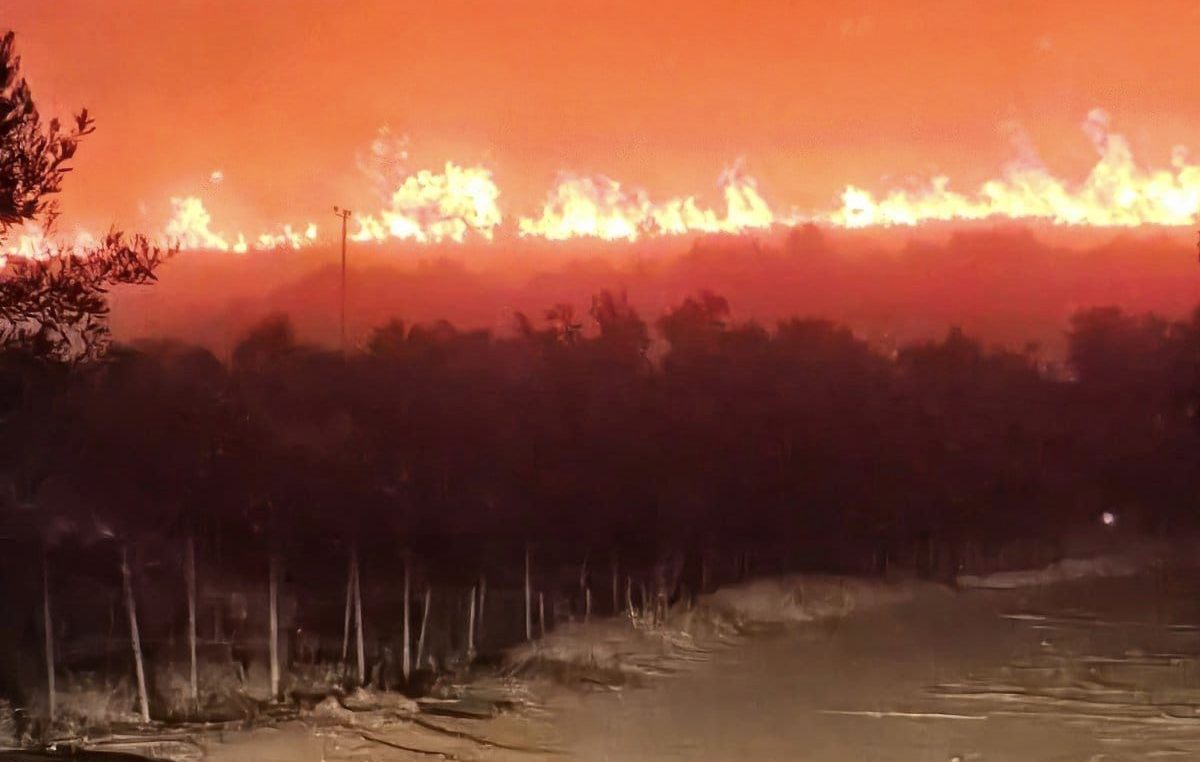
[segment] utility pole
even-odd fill
[[[340,348],[344,355],[346,351],[346,274],[347,240],[347,220],[352,214],[351,210],[341,208],[335,205],[333,209],[336,216],[340,217],[341,221],[341,272],[340,295]]]

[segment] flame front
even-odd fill
[[[443,174],[424,170],[408,177],[392,195],[389,208],[380,212],[378,217],[369,215],[358,217],[359,228],[352,238],[357,241],[381,241],[388,238],[409,239],[422,243],[434,243],[446,241],[463,242],[470,232],[491,241],[494,231],[503,221],[497,202],[500,192],[487,169],[480,167],[462,167],[447,161]]]
[[[1144,170],[1138,166],[1126,138],[1108,131],[1108,116],[1101,110],[1092,110],[1082,127],[1097,149],[1099,158],[1082,184],[1073,188],[1039,163],[1012,164],[1003,172],[1003,178],[987,181],[972,197],[949,190],[949,178],[935,177],[926,189],[915,191],[895,190],[877,199],[871,192],[849,185],[843,193],[841,208],[822,219],[833,225],[855,228],[883,225],[913,225],[932,220],[977,220],[992,217],[1047,220],[1057,224],[1114,227],[1126,227],[1147,224],[1172,226],[1193,224],[1200,210],[1200,166],[1188,163],[1185,149],[1176,147],[1171,161],[1172,169]]]
[[[473,239],[493,241],[499,231],[554,241],[578,238],[633,241],[644,237],[710,233],[736,233],[811,220],[837,227],[910,226],[929,221],[979,220],[996,217],[1041,220],[1064,225],[1119,227],[1143,225],[1194,225],[1200,215],[1200,165],[1190,163],[1185,149],[1176,148],[1168,168],[1147,169],[1138,165],[1126,138],[1109,130],[1108,115],[1095,109],[1088,114],[1082,128],[1097,150],[1099,159],[1082,182],[1073,184],[1056,176],[1036,158],[1013,163],[970,195],[951,189],[948,177],[935,177],[921,190],[897,189],[879,194],[851,185],[843,190],[838,208],[804,215],[776,213],[759,192],[757,182],[737,165],[720,176],[719,187],[725,206],[720,210],[707,206],[696,195],[654,202],[644,190],[631,189],[608,177],[562,174],[536,215],[505,218],[498,203],[501,193],[489,168],[446,163],[441,171],[422,170],[410,175],[406,173],[407,141],[382,130],[365,160],[374,181],[395,184],[384,210],[357,216],[353,240],[363,242],[399,239],[423,244],[460,243]],[[186,248],[244,253],[250,250],[298,249],[320,241],[317,225],[282,225],[254,234],[219,230],[199,197],[171,198],[172,214],[157,239]],[[14,235],[3,253],[12,256],[41,257],[87,245],[96,238],[83,232],[72,244],[58,244],[34,227]],[[226,175],[218,169],[208,179],[214,186],[225,182]]]
[[[758,192],[754,179],[744,173],[739,165],[722,175],[721,184],[726,205],[724,214],[702,207],[695,197],[674,198],[658,204],[652,203],[644,191],[627,191],[616,181],[603,176],[586,177],[564,174],[549,195],[538,218],[522,217],[518,220],[519,235],[561,240],[579,237],[593,237],[608,240],[635,240],[644,235],[678,235],[695,232],[712,233],[722,232],[735,233],[754,228],[766,228],[783,221],[776,217]]]
[[[159,239],[164,243],[178,245],[182,250],[203,249],[246,253],[250,247],[245,234],[240,232],[233,238],[210,229],[211,217],[201,200],[195,197],[171,198],[172,215]],[[310,222],[299,232],[289,224],[282,225],[278,231],[260,233],[253,238],[253,247],[258,250],[270,250],[280,248],[298,249],[315,242],[318,237],[317,225]]]

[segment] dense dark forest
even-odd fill
[[[266,537],[281,547],[335,537],[415,548],[444,542],[472,556],[532,541],[579,557],[616,550],[656,557],[665,550],[780,546],[798,567],[856,569],[883,544],[895,555],[918,536],[977,545],[1065,533],[1111,510],[1148,533],[1178,532],[1192,521],[1200,319],[1180,323],[1108,309],[1085,310],[1072,319],[1067,367],[1040,365],[1036,351],[990,350],[954,329],[940,342],[908,346],[887,357],[836,324],[797,318],[772,327],[730,323],[724,299],[702,292],[649,325],[617,294],[605,292],[585,311],[559,304],[537,320],[521,317],[513,339],[457,330],[448,323],[408,326],[398,320],[377,328],[365,348],[347,354],[297,343],[285,317],[268,320],[244,337],[226,365],[204,349],[167,342],[116,347],[99,362],[82,366],[37,363],[16,352],[3,358],[4,468],[15,504],[35,510],[47,533],[157,534],[192,525],[201,536]]]
[[[264,322],[240,341],[227,365],[202,348],[166,342],[115,347],[99,360],[71,366],[9,351],[2,366],[5,599],[27,615],[7,632],[25,654],[40,652],[38,612],[44,583],[58,590],[64,641],[101,635],[119,619],[122,555],[135,571],[150,646],[183,636],[184,546],[194,546],[201,577],[200,631],[215,641],[266,638],[253,613],[229,614],[229,590],[263,588],[270,559],[282,565],[294,602],[284,619],[294,651],[318,647],[295,641],[297,629],[321,630],[326,650],[341,638],[348,553],[358,549],[372,660],[397,632],[403,569],[413,571],[411,607],[425,588],[463,591],[491,584],[494,646],[523,638],[520,592],[526,551],[555,621],[584,614],[579,592],[595,590],[597,612],[621,611],[627,587],[677,599],[747,574],[797,570],[870,574],[906,570],[949,581],[955,573],[1056,560],[1071,534],[1098,526],[1104,512],[1120,518],[1118,532],[1154,537],[1193,531],[1200,444],[1195,419],[1200,362],[1200,315],[1184,323],[1107,308],[1082,311],[1070,322],[1068,366],[1039,365],[1036,351],[989,350],[960,332],[886,356],[833,323],[798,318],[770,327],[732,323],[723,298],[703,292],[648,325],[619,294],[604,292],[585,311],[558,304],[537,319],[521,317],[513,338],[396,320],[376,329],[366,347],[345,353],[297,343],[284,316]],[[463,617],[459,600],[441,618]],[[9,685],[30,682],[11,667]]]

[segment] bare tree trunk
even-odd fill
[[[358,676],[360,685],[366,685],[367,679],[365,660],[365,651],[362,606],[361,581],[361,570],[356,562],[354,574],[354,589],[355,621],[357,648],[357,662]]]
[[[468,664],[474,661],[475,655],[475,631],[476,609],[476,601],[477,587],[472,587],[470,593],[467,640],[467,654]]]
[[[404,561],[403,613],[403,636],[402,665],[403,675],[406,683],[410,680],[412,666],[411,659],[411,631],[410,627],[411,591],[411,554],[406,551]]]
[[[544,600],[544,593],[540,592],[538,594],[539,624],[541,638],[545,639],[546,629],[545,611]]]
[[[125,601],[129,619],[132,648],[134,657],[137,682],[140,716],[143,723],[149,723],[150,719],[142,650],[136,612],[136,607],[132,584],[131,570],[128,561],[128,549],[123,545],[121,564]]]
[[[271,702],[278,701],[280,694],[279,634],[278,611],[278,565],[276,557],[272,551],[269,560],[269,634],[270,682]]]
[[[45,638],[45,651],[47,675],[47,714],[49,723],[54,723],[56,719],[56,700],[55,669],[53,625],[51,607],[48,563],[46,550],[43,546],[43,623]]]
[[[431,588],[427,587],[424,596],[423,614],[417,647],[416,662],[417,669],[419,669],[423,659],[426,639],[427,626],[431,601]]]
[[[357,564],[357,555],[356,544],[352,544],[350,549],[347,572],[347,580],[344,619],[344,633],[341,660],[342,665],[347,664],[349,652],[352,605],[355,583]]]
[[[199,702],[196,619],[196,595],[195,543],[193,533],[189,530],[185,551],[185,582],[187,591],[188,613],[188,629],[190,668],[190,690],[194,708],[198,708]]]
[[[525,607],[525,628],[527,641],[532,641],[533,637],[532,616],[531,562],[531,550],[527,543],[525,551],[525,564],[524,585]]]
[[[588,622],[590,618],[592,606],[592,596],[590,587],[585,587],[584,593],[585,601],[584,623]]]

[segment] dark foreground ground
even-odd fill
[[[261,728],[204,735],[191,754],[218,762],[316,762],[424,759],[499,760],[825,760],[829,762],[1069,761],[1090,762],[1200,758],[1200,589],[1195,571],[1120,579],[1096,579],[1014,590],[951,591],[930,586],[916,586],[910,600],[820,621],[763,629],[752,634],[706,634],[672,639],[673,648],[652,654],[638,638],[626,639],[612,623],[563,634],[559,647],[573,638],[600,662],[621,648],[645,679],[617,684],[585,681],[570,688],[544,677],[486,680],[473,689],[507,695],[516,708],[485,720],[414,716],[380,698],[354,710],[339,708]]]

